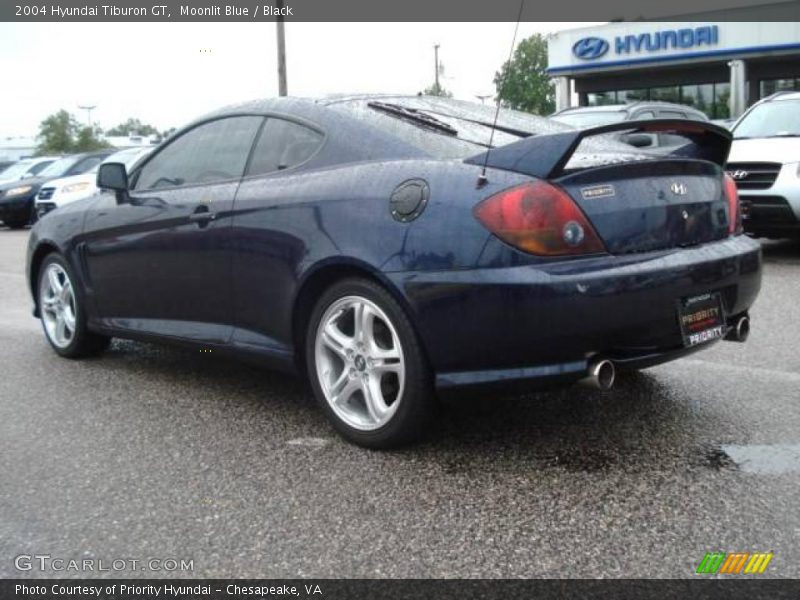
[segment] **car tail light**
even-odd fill
[[[605,248],[591,224],[569,195],[558,187],[542,181],[538,181],[510,188],[488,198],[475,207],[474,214],[483,225],[499,238],[512,246],[530,253],[545,256],[574,255],[605,252]]]
[[[732,177],[725,173],[724,176],[724,187],[726,198],[728,202],[730,219],[729,226],[729,234],[741,234],[743,231],[742,216],[737,187],[735,182]]]

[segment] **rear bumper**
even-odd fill
[[[722,296],[724,310],[728,320],[747,311],[757,296],[761,282],[761,252],[759,243],[743,235],[698,247],[638,255],[600,257],[515,267],[442,272],[388,273],[409,304],[440,387],[520,380],[574,380],[585,376],[589,360],[596,355],[614,359],[620,367],[640,368],[677,358],[708,345],[687,349],[683,345],[677,314],[677,302],[682,298],[719,290]]]

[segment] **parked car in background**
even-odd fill
[[[96,179],[99,164],[90,170],[82,174],[53,180],[48,182],[41,187],[35,201],[35,210],[38,218],[62,206],[90,196],[97,192]],[[115,162],[124,164],[128,170],[142,158],[152,151],[154,147],[138,147],[125,149],[108,156],[103,162]]]
[[[772,238],[800,236],[800,92],[787,91],[774,94],[753,105],[737,122],[732,130],[734,138],[726,168],[738,187],[743,213],[745,230],[753,235]]]
[[[61,157],[57,156],[41,156],[43,157],[29,158],[20,160],[7,167],[0,175],[0,185],[18,180],[36,176],[43,170]]]
[[[0,185],[0,219],[11,229],[24,227],[35,218],[34,205],[34,200],[40,189],[46,183],[57,178],[84,173],[98,165],[105,158],[111,154],[112,150],[104,150],[67,156],[54,161],[36,176]]]
[[[571,383],[582,379],[594,388],[611,389],[617,369],[638,369],[680,358],[723,338],[744,341],[749,327],[748,311],[761,287],[761,245],[741,233],[736,188],[722,170],[731,140],[730,132],[706,122],[658,120],[578,130],[542,117],[447,98],[407,96],[358,96],[315,100],[285,97],[237,105],[205,116],[173,135],[128,173],[123,165],[109,161],[98,168],[98,194],[63,207],[37,222],[29,237],[26,271],[37,315],[53,351],[71,359],[104,351],[111,337],[157,340],[249,356],[266,365],[306,373],[322,410],[345,438],[371,448],[398,445],[419,437],[436,413],[436,390],[492,383]],[[674,157],[642,151],[606,136],[615,130],[682,135],[685,142]]]
[[[715,119],[710,122],[730,130],[736,122],[736,119],[732,118],[727,118],[723,119]]]
[[[580,129],[627,121],[634,121],[652,119],[690,119],[708,122],[708,118],[703,112],[688,106],[664,102],[650,102],[642,101],[628,104],[608,105],[568,108],[553,114],[551,119]],[[681,137],[665,133],[656,133],[618,134],[617,138],[621,141],[640,148],[650,148],[673,147],[683,142]]]
[[[17,161],[0,161],[0,177],[2,176],[2,172],[15,163]]]

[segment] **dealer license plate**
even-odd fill
[[[697,296],[682,299],[679,303],[678,314],[684,345],[688,347],[722,338],[724,334],[724,314],[720,295],[717,291]]]

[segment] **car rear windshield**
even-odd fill
[[[500,147],[531,136],[550,134],[574,130],[575,128],[548,118],[505,108],[501,109],[497,118],[497,128],[492,136],[491,131],[496,111],[496,106],[430,96],[404,97],[380,96],[382,97],[334,100],[328,107],[345,112],[406,142],[437,158],[450,159],[463,159],[483,153],[488,147],[491,139],[491,147]],[[622,144],[610,136],[599,136],[586,139],[580,145],[577,154],[607,155],[612,154],[618,156],[623,152],[630,161],[630,154],[636,154],[639,159],[644,158],[644,152],[626,144]]]
[[[330,108],[345,112],[414,146],[437,158],[465,158],[479,153],[487,149],[491,136],[491,125],[495,116],[495,106],[429,96],[409,97],[388,97],[381,97],[338,100],[329,104]],[[497,121],[498,127],[491,142],[493,146],[506,145],[527,136],[567,131],[572,128],[538,116],[502,108]],[[404,114],[403,109],[410,111]]]

